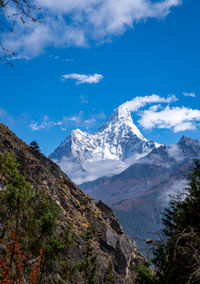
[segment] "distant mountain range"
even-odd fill
[[[187,183],[187,177],[193,165],[193,161],[200,158],[200,141],[194,140],[184,135],[177,144],[167,146],[145,139],[133,122],[130,113],[123,107],[119,107],[99,129],[97,133],[90,134],[77,130],[72,131],[65,140],[49,157],[57,162],[68,175],[79,184],[82,189],[96,200],[101,200],[112,207],[118,215],[120,223],[133,238],[145,238],[146,236],[154,238],[154,232],[157,232],[161,226],[161,216],[160,212],[168,205],[169,199],[169,194],[173,194],[179,191],[184,194],[183,190]],[[146,232],[151,232],[149,236]]]
[[[101,200],[110,205],[118,216],[121,224],[132,238],[136,240],[141,240],[142,246],[139,241],[137,244],[140,249],[144,249],[144,238],[158,239],[160,237],[157,234],[162,226],[161,218],[164,208],[168,207],[170,196],[179,192],[184,197],[184,189],[187,185],[188,181],[188,176],[193,166],[194,159],[200,159],[200,141],[194,140],[190,138],[183,136],[177,144],[166,146],[161,146],[157,149],[152,150],[150,153],[133,164],[120,174],[109,177],[102,177],[94,181],[82,184],[80,187],[87,193],[97,200]]]
[[[168,146],[161,146],[158,148],[153,150],[145,156],[139,159],[120,174],[109,177],[102,177],[94,181],[85,183],[80,187],[97,200],[101,199],[111,205],[128,198],[132,198],[141,193],[146,192],[159,185],[163,182],[170,181],[177,179],[184,178],[184,176],[192,165],[194,159],[200,157],[200,142],[196,140],[183,136],[178,143]]]

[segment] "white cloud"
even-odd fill
[[[51,128],[57,126],[62,126],[63,122],[61,121],[55,122],[50,120],[48,116],[49,115],[44,115],[42,119],[42,122],[40,123],[33,121],[30,123],[29,127],[30,127],[32,131],[47,130],[47,131]]]
[[[142,126],[146,129],[159,128],[172,129],[175,133],[187,130],[192,130],[196,129],[196,122],[200,120],[200,110],[183,107],[173,107],[171,108],[168,106],[166,107],[160,111],[155,111],[152,109],[145,110],[141,113],[141,117],[138,122]]]
[[[172,95],[167,98],[161,97],[155,94],[153,94],[149,96],[139,97],[139,96],[134,98],[130,101],[128,101],[121,105],[127,108],[127,110],[132,111],[137,111],[141,108],[148,104],[159,103],[168,103],[173,102],[177,100],[176,96]],[[153,110],[158,107],[160,106],[155,106]]]
[[[63,121],[63,125],[67,127],[68,126],[70,125],[74,127],[83,128],[87,128],[95,126],[98,122],[98,121],[103,119],[105,118],[105,114],[103,112],[97,113],[96,114],[94,113],[88,117],[86,119],[85,114],[83,111],[81,111],[76,115],[71,116],[67,117],[64,117],[62,121]],[[102,115],[104,114],[104,116]]]
[[[82,165],[81,165],[75,161],[72,162],[72,160],[66,157],[63,157],[61,161],[61,162],[56,161],[54,162],[58,163],[61,168],[72,180],[78,184],[82,184],[82,183],[95,180],[99,178],[100,177],[105,176],[105,172],[107,176],[111,176],[117,174],[118,174],[127,168],[127,166],[122,162],[118,160],[106,160],[89,162],[87,161],[83,161]]]
[[[67,0],[35,0],[36,6],[41,7],[40,13],[41,17],[40,23],[33,23],[27,19],[26,24],[16,23],[16,33],[6,34],[4,38],[4,44],[12,50],[24,52],[29,55],[35,56],[43,52],[49,46],[59,47],[76,46],[87,46],[90,40],[104,41],[114,36],[123,34],[129,28],[133,28],[136,23],[147,20],[149,18],[164,18],[170,13],[170,9],[181,4],[181,0],[159,0],[157,1],[149,0]]]
[[[82,123],[84,115],[84,112],[82,111],[80,111],[77,115],[69,116],[68,117],[64,116],[62,122],[63,120],[63,124],[66,126],[70,125],[68,124],[73,124],[73,126],[77,127]]]
[[[181,180],[176,180],[170,184],[167,185],[167,187],[164,187],[160,196],[158,199],[161,205],[165,208],[167,207],[169,203],[172,199],[172,196],[176,196],[177,195],[179,196],[184,200],[186,196],[186,193],[185,188],[186,188],[188,184],[188,180],[187,179],[183,179]]]
[[[62,78],[65,79],[72,79],[76,81],[76,85],[81,84],[86,84],[84,83],[92,84],[97,83],[101,80],[103,79],[103,75],[99,74],[96,73],[92,75],[88,75],[82,74],[73,73],[71,74],[62,75]]]
[[[32,129],[31,130],[35,131],[42,130],[48,130],[53,127],[58,126],[63,124],[60,122],[54,122],[50,121],[46,122],[38,123],[34,121],[28,126]]]
[[[12,60],[24,60],[29,61],[31,58],[28,56],[18,54],[17,56],[13,56],[9,59]]]
[[[189,97],[196,97],[196,94],[193,92],[187,93],[189,92],[183,92],[183,95]]]
[[[72,58],[63,58],[59,56],[55,55],[52,55],[52,54],[48,57],[54,60],[58,60],[64,62],[72,62],[75,60]]]
[[[180,150],[179,146],[176,144],[171,144],[167,149],[169,157],[176,160],[176,161],[180,161],[183,160],[184,156],[183,158],[183,154]]]
[[[60,130],[65,131],[68,129],[75,128],[87,129],[98,125],[99,121],[103,120],[107,116],[102,112],[97,113],[93,113],[89,116],[86,116],[84,112],[80,111],[78,114],[70,116],[63,116],[63,118],[58,121],[50,119],[47,115],[43,116],[40,122],[33,121],[27,126],[33,131],[45,130],[47,131],[52,128],[57,126]],[[0,119],[1,117],[1,108],[0,110]],[[2,109],[2,111],[2,117],[4,114]]]
[[[50,16],[49,17],[45,17],[41,19],[40,23],[31,23],[27,21],[25,26],[20,23],[16,24],[15,33],[11,33],[2,35],[2,40],[5,46],[11,51],[17,52],[23,55],[33,57],[37,56],[45,51],[46,48],[50,46],[66,48],[64,47],[77,46],[82,47],[87,46],[83,32],[83,31],[77,29],[72,26],[67,25],[63,18],[58,17],[59,21]]]
[[[162,108],[161,104],[157,104],[159,105],[154,105],[149,108],[150,109],[154,111],[157,111],[158,109],[162,109]]]
[[[69,15],[71,21],[71,25],[75,26],[83,30],[85,34],[90,33],[90,36],[103,38],[110,35],[114,35],[123,33],[128,27],[133,27],[134,23],[148,18],[158,18],[167,16],[170,12],[170,8],[174,6],[178,6],[181,2],[180,0],[166,0],[153,3],[153,1],[145,0],[84,0],[86,1],[78,0],[61,1],[51,0],[39,0],[39,4],[55,14],[65,15]]]

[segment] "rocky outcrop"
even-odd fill
[[[99,264],[98,275],[98,283],[103,283],[103,277],[106,267],[111,259],[115,267],[113,272],[115,279],[115,283],[133,283],[133,279],[135,274],[134,265],[141,261],[142,257],[137,251],[135,244],[128,236],[119,224],[116,216],[112,210],[102,202],[95,203],[93,199],[80,190],[61,170],[56,164],[39,152],[32,149],[25,143],[11,132],[6,126],[0,123],[0,152],[7,151],[13,151],[14,154],[20,165],[20,171],[31,185],[39,190],[46,190],[49,196],[55,200],[62,210],[62,214],[57,225],[58,230],[63,230],[73,223],[73,233],[76,238],[77,244],[75,248],[68,250],[68,260],[73,262],[81,260],[84,243],[84,236],[88,227],[92,224],[96,232],[92,245],[98,255]],[[0,187],[4,183],[0,180]]]
[[[101,211],[104,219],[108,222],[108,226],[104,226],[104,224],[100,224],[97,226],[98,230],[98,234],[100,235],[100,246],[102,250],[111,254],[114,261],[115,268],[118,273],[124,275],[127,280],[129,273],[129,267],[131,262],[136,256],[139,257],[139,255],[136,249],[136,245],[124,231],[118,222],[118,219],[112,209],[105,204],[100,200],[97,204]]]

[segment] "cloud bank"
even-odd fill
[[[200,118],[200,109],[194,109],[182,106],[183,107],[171,107],[170,104],[179,101],[175,95],[171,95],[166,98],[160,96],[156,94],[153,94],[148,96],[138,96],[129,101],[126,102],[121,105],[127,108],[130,112],[134,112],[138,114],[141,118],[137,122],[145,129],[151,129],[155,128],[166,129],[171,129],[175,133],[184,131],[189,130],[195,130],[199,126]],[[195,97],[195,93],[183,93],[184,96]],[[169,104],[165,107],[163,107],[163,104]]]
[[[196,129],[197,125],[196,125],[199,120],[200,122],[200,110],[183,107],[172,107],[168,106],[166,107],[160,111],[154,111],[156,110],[149,108],[151,109],[144,110],[141,115],[141,117],[138,122],[143,128],[148,129],[157,128],[164,129],[172,129],[175,133],[188,130],[192,130]]]
[[[50,120],[48,116],[46,115],[44,115],[42,119],[42,122],[40,123],[33,121],[30,123],[29,127],[30,127],[32,131],[47,130],[47,131],[51,128],[57,126],[62,126],[63,122],[61,121],[55,122]]]
[[[3,37],[4,45],[11,50],[17,51],[27,55],[36,56],[44,51],[48,46],[61,47],[76,46],[87,47],[91,40],[100,42],[105,41],[115,36],[122,35],[127,29],[134,28],[135,24],[139,22],[144,21],[150,18],[165,18],[170,12],[172,8],[181,4],[181,0],[160,0],[156,1],[150,0],[67,0],[35,0],[36,7],[41,7],[40,14],[41,18],[40,23],[33,23],[27,19],[25,26],[19,21],[15,27],[15,33],[6,34]],[[12,14],[14,9],[10,7]]]
[[[138,96],[134,98],[130,101],[125,102],[125,103],[121,105],[125,107],[130,111],[133,112],[137,111],[148,104],[159,103],[167,103],[174,102],[177,100],[176,96],[172,95],[167,98],[161,97],[155,94],[153,94],[149,96],[140,97]]]
[[[98,122],[105,119],[106,115],[102,111],[98,113],[93,113],[87,117],[86,114],[82,111],[81,110],[78,114],[70,116],[63,116],[63,118],[58,121],[50,119],[48,115],[44,115],[41,120],[40,122],[33,121],[27,126],[33,131],[39,131],[43,130],[47,131],[55,127],[59,127],[60,130],[64,131],[68,129],[69,128],[79,128],[88,129],[97,125]],[[1,117],[1,108],[0,110],[0,119]]]
[[[94,84],[99,83],[99,81],[103,79],[103,75],[99,74],[96,73],[92,75],[88,75],[82,74],[73,73],[71,74],[62,75],[62,79],[72,79],[76,81],[76,85],[88,83],[89,84]]]

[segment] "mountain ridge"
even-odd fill
[[[157,184],[161,183],[165,179],[173,175],[173,172],[182,167],[184,168],[184,164],[190,162],[191,168],[193,163],[193,159],[200,157],[200,141],[184,136],[182,136],[178,143],[167,146],[165,145],[153,150],[148,154],[131,165],[121,173],[117,175],[113,175],[112,177],[102,177],[94,181],[81,184],[80,187],[89,194],[96,200],[101,199],[105,202],[111,205],[121,200],[133,197],[136,193],[147,191]]]
[[[150,153],[133,164],[120,174],[109,177],[105,177],[80,185],[83,190],[97,200],[101,199],[107,204],[113,208],[119,218],[120,224],[124,227],[131,237],[137,239],[154,238],[162,226],[161,217],[161,212],[168,206],[170,198],[169,197],[170,194],[174,195],[179,191],[184,197],[184,189],[187,185],[187,178],[194,164],[194,159],[200,159],[200,141],[184,136],[176,144],[162,146],[151,151]],[[137,242],[138,248],[144,249],[141,244]]]

